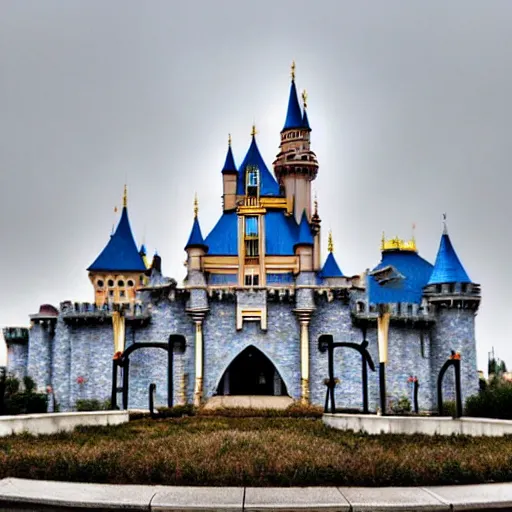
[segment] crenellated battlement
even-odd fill
[[[5,342],[7,343],[24,343],[28,342],[29,336],[29,329],[25,327],[6,327],[2,329]]]
[[[411,303],[397,303],[389,305],[391,314],[391,321],[396,324],[397,323],[413,325],[414,324],[432,324],[436,322],[435,309],[432,305],[426,303],[422,305]],[[377,305],[371,304],[368,305],[366,301],[361,299],[354,302],[351,306],[351,315],[355,322],[364,321],[376,322],[379,314]]]
[[[94,303],[65,301],[60,304],[60,314],[66,323],[101,323],[110,320],[114,311],[122,311],[127,322],[139,321],[143,324],[149,322],[151,315],[151,308],[139,302],[122,304],[110,304],[106,303],[102,306],[98,306]]]

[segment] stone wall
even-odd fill
[[[28,356],[28,343],[23,343],[11,342],[7,344],[7,371],[20,380],[26,377]]]

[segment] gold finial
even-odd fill
[[[253,123],[251,132],[251,136],[254,137],[256,136],[257,132],[255,123]]]
[[[194,218],[197,218],[198,214],[198,202],[197,193],[195,193],[194,202]]]
[[[294,60],[292,61],[291,70],[291,76],[293,82],[295,79],[295,73],[296,65]]]
[[[232,140],[231,135],[232,134],[228,134],[228,146],[231,147]]]
[[[448,233],[447,228],[447,214],[445,213],[443,213],[443,234],[447,234]]]
[[[307,101],[308,95],[306,90],[303,90],[302,93],[302,97],[304,109],[307,109]]]
[[[318,202],[317,193],[315,189],[314,200],[314,214],[317,215],[318,215]]]
[[[416,225],[413,221],[412,228],[412,241],[415,242],[415,233]]]
[[[123,207],[127,208],[127,187],[125,183],[124,187],[123,202]]]
[[[329,253],[333,253],[334,248],[333,243],[332,231],[330,229],[328,236],[328,251]]]

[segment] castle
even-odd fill
[[[460,353],[463,398],[478,391],[474,321],[480,300],[480,287],[470,280],[453,247],[445,226],[434,266],[418,254],[415,240],[385,239],[381,242],[381,262],[373,269],[399,276],[398,284],[385,286],[371,270],[356,276],[345,276],[336,260],[330,234],[325,261],[321,249],[321,222],[316,201],[312,201],[311,185],[320,168],[312,146],[305,93],[299,102],[293,65],[287,113],[272,174],[259,151],[254,126],[250,146],[241,164],[237,167],[229,141],[225,162],[219,174],[223,182],[222,214],[207,237],[202,234],[196,201],[191,232],[185,247],[187,274],[182,286],[162,275],[161,260],[157,253],[149,263],[144,246],[137,247],[130,227],[126,189],[120,221],[104,249],[88,269],[95,296],[91,303],[62,302],[59,309],[47,304],[30,317],[30,328],[5,328],[4,334],[8,349],[8,371],[18,376],[30,375],[42,391],[50,387],[61,411],[72,410],[79,399],[116,399],[121,389],[113,384],[113,375],[127,387],[122,407],[148,407],[148,385],[156,383],[156,403],[204,403],[216,395],[273,395],[323,405],[326,395],[327,355],[319,350],[319,335],[332,334],[335,341],[361,343],[365,332],[369,353],[378,367],[368,375],[370,411],[379,408],[379,370],[385,365],[388,396],[393,397],[411,396],[411,377],[419,382],[419,409],[428,412],[436,409],[436,383],[439,370],[453,351]],[[335,355],[336,401],[338,407],[360,409],[362,399],[361,356],[354,350],[338,350]],[[386,303],[390,314],[388,340],[384,351],[379,344],[377,329],[379,305]],[[119,369],[114,362],[131,350],[129,367]],[[178,349],[170,343],[178,334],[185,343]],[[446,393],[450,394],[453,385],[448,378]]]

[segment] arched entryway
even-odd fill
[[[288,396],[286,386],[275,366],[267,356],[254,346],[250,346],[245,349],[234,359],[226,370],[220,381],[217,391],[217,395],[251,395],[284,396]]]

